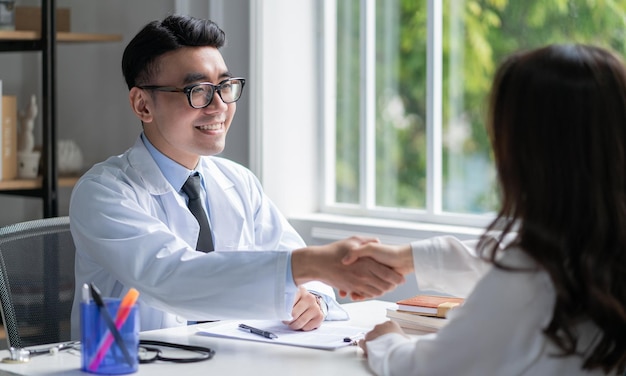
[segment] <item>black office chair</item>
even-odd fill
[[[8,346],[18,348],[70,340],[70,317],[74,291],[74,268],[75,248],[69,228],[69,217],[55,217],[18,223],[0,228],[0,309],[5,328]]]

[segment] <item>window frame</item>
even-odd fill
[[[325,200],[329,189],[325,171],[334,171],[334,158],[328,158],[327,151],[334,143],[334,133],[323,126],[334,121],[334,116],[324,109],[333,109],[335,105],[324,92],[325,61],[333,57],[319,53],[328,34],[321,22],[326,7],[331,6],[336,0],[320,2],[316,0],[265,0],[261,2],[250,2],[249,84],[246,88],[250,101],[249,116],[242,122],[248,122],[250,155],[249,167],[259,179],[267,196],[285,216],[308,244],[320,244],[354,235],[375,236],[389,243],[398,243],[440,235],[449,234],[463,238],[475,238],[481,234],[489,219],[484,217],[448,218],[446,214],[438,215],[421,212],[388,209],[366,210],[356,207],[329,206]],[[276,78],[297,77],[299,90],[288,96],[276,96],[283,90],[293,90],[292,81]]]
[[[360,202],[356,204],[335,203],[335,129],[336,95],[335,91],[336,74],[334,66],[336,60],[335,47],[336,33],[335,18],[336,0],[322,2],[319,22],[321,30],[320,54],[321,58],[320,82],[322,83],[320,105],[323,122],[320,126],[323,131],[323,141],[320,152],[323,157],[323,166],[322,177],[323,185],[320,211],[324,213],[354,216],[365,216],[384,219],[412,221],[448,225],[484,227],[496,216],[492,213],[479,215],[447,212],[443,211],[442,143],[442,105],[443,59],[442,47],[443,39],[443,6],[441,0],[428,0],[427,49],[427,108],[426,112],[427,168],[426,207],[422,209],[394,208],[379,207],[375,205],[375,94],[375,48],[369,48],[375,44],[375,1],[361,0],[360,24],[361,32],[361,64],[362,76],[372,78],[361,83],[360,130],[360,169],[359,176]]]

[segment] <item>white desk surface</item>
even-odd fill
[[[358,346],[350,346],[331,351],[270,344],[258,342],[202,336],[196,334],[197,329],[192,326],[142,332],[140,338],[209,347],[217,351],[213,359],[196,363],[178,364],[163,362],[140,364],[138,372],[132,375],[149,375],[153,376],[166,375],[226,375],[230,376],[245,375],[275,375],[321,376],[372,375],[362,351]],[[55,355],[44,355],[33,357],[29,362],[22,364],[12,364],[0,363],[0,375],[89,375],[80,370],[80,353],[61,352]],[[369,330],[378,323],[386,321],[386,309],[394,303],[376,300],[344,304],[344,308],[350,313],[351,321],[327,322],[323,325],[344,325],[359,326]],[[0,359],[8,356],[8,350],[2,350],[0,354]]]

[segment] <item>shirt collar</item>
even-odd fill
[[[166,179],[178,193],[180,192],[184,183],[194,170],[190,170],[176,162],[162,153],[154,147],[142,132],[141,138],[145,146],[159,168]]]

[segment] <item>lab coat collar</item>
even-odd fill
[[[129,165],[138,172],[141,178],[145,182],[145,186],[149,193],[156,196],[165,194],[174,190],[162,173],[158,166],[143,143],[140,136],[136,140],[134,146],[128,151],[128,157]]]
[[[219,169],[211,157],[202,157],[200,161],[196,167],[196,171],[200,172],[205,180],[205,185],[208,191],[209,187],[206,185],[206,181],[209,175],[222,190],[226,190],[235,186],[234,182],[225,175],[223,171]]]
[[[165,177],[152,157],[139,136],[136,140],[134,146],[129,150],[128,159],[130,166],[138,172],[145,183],[150,193],[154,195],[161,195],[170,192],[174,190]],[[212,157],[201,157],[196,169],[201,173],[206,181],[209,173],[221,190],[226,190],[234,186],[233,181],[226,176],[216,165],[212,160]]]
[[[222,170],[214,160],[219,157],[206,156],[201,158],[196,168],[204,177],[213,232],[220,235],[215,237],[216,249],[245,249],[250,246],[243,243],[237,234],[241,234],[245,219],[245,209],[242,205],[234,182],[228,175],[228,169]],[[162,202],[167,213],[180,213],[180,207],[186,205],[182,197],[167,180],[150,154],[139,136],[134,145],[127,153],[128,162],[143,181],[145,189],[153,196],[163,196]],[[170,224],[193,248],[198,235],[199,227],[196,220],[190,212],[183,210],[184,219]]]

